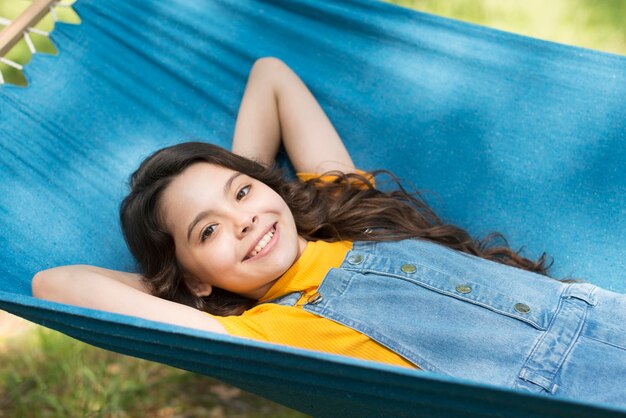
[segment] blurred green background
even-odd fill
[[[626,55],[626,0],[527,0],[522,1],[510,0],[390,0],[391,3],[435,14],[546,40],[589,48],[617,54]]]
[[[123,356],[86,345],[56,332],[39,327],[0,311],[0,417],[196,417],[299,417],[303,415],[206,377],[154,363]],[[552,41],[626,55],[626,0],[528,0],[524,1],[480,0],[388,0],[402,6]],[[12,19],[29,4],[23,0],[0,0],[0,16]],[[10,52],[10,59],[25,64],[30,60],[30,54],[24,43]],[[19,72],[0,62],[0,69],[5,77],[22,84],[26,81]],[[37,50],[54,54],[57,49],[46,39],[36,38]],[[75,24],[80,20],[64,8],[60,13],[62,19]],[[51,31],[53,22],[48,18],[37,27]]]

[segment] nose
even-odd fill
[[[239,217],[236,227],[239,232],[239,236],[244,236],[253,230],[258,222],[258,218],[256,215],[252,215],[248,213],[242,213]]]

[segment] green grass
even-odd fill
[[[0,418],[33,417],[65,417],[186,417],[272,417],[293,418],[306,416],[287,408],[255,396],[207,377],[160,364],[121,355],[96,348],[42,327],[36,327],[32,331],[4,342],[0,348]]]

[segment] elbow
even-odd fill
[[[251,70],[250,75],[252,79],[261,78],[266,82],[270,81],[276,78],[280,78],[285,69],[289,67],[281,60],[277,58],[273,57],[264,57],[256,60]]]
[[[277,58],[273,57],[264,57],[256,60],[250,72],[248,80],[248,85],[263,86],[263,90],[269,88],[276,95],[280,86],[284,81],[289,70],[289,67],[284,62]]]
[[[272,68],[281,67],[287,65],[280,59],[275,57],[267,56],[266,57],[258,58],[255,62],[253,66],[258,68],[259,67],[268,67]]]
[[[52,277],[51,270],[43,270],[36,273],[32,279],[31,283],[32,295],[37,298],[45,299],[47,294],[49,290],[47,287],[49,280]]]
[[[37,298],[51,300],[55,300],[63,286],[64,281],[65,281],[70,273],[69,268],[59,267],[41,271],[35,274],[31,282],[32,295]]]

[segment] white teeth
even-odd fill
[[[267,245],[274,235],[275,229],[272,229],[262,237],[262,238],[258,243],[250,254],[249,257],[253,257],[256,255]]]

